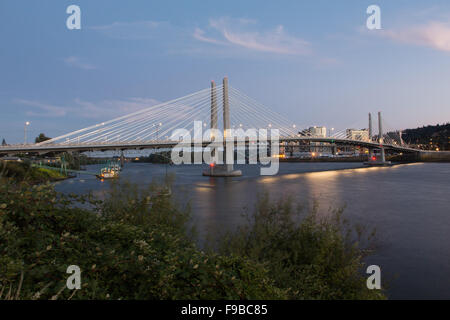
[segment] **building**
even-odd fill
[[[367,129],[355,130],[357,129],[347,129],[346,131],[346,135],[347,139],[363,141],[369,141],[369,133]]]
[[[311,156],[314,157],[316,153],[317,154],[321,153],[330,153],[329,143],[319,142],[314,142],[314,141],[309,143],[310,147]],[[311,127],[308,129],[308,133],[311,137],[320,138],[326,138],[327,136],[327,128],[323,126],[313,126],[315,127]]]
[[[23,160],[21,158],[17,157],[10,157],[6,156],[1,158],[0,159],[1,161],[10,162],[22,162]]]
[[[308,130],[309,134],[314,137],[327,137],[327,131],[326,127],[320,126],[313,126],[315,127],[310,127]]]

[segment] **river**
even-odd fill
[[[316,202],[322,211],[345,206],[344,216],[355,223],[361,223],[377,230],[379,247],[374,255],[368,259],[368,263],[380,266],[382,273],[382,282],[388,284],[388,296],[392,299],[450,299],[450,163],[418,163],[379,168],[365,168],[359,163],[281,163],[278,176],[260,176],[258,166],[235,166],[243,171],[243,176],[235,178],[214,178],[201,176],[202,167],[193,165],[171,166],[159,164],[127,163],[119,178],[145,186],[153,180],[162,181],[167,173],[175,176],[173,195],[181,204],[190,203],[193,221],[200,236],[233,228],[242,223],[244,210],[251,211],[259,194],[267,191],[273,199],[290,195],[297,202],[309,206]],[[76,178],[58,182],[57,191],[83,193],[89,191],[100,194],[109,188],[109,181],[101,182],[93,176],[81,175]],[[98,171],[99,166],[88,166],[87,171]]]

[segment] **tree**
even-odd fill
[[[38,137],[35,138],[35,143],[38,143],[48,140],[52,139],[46,136],[45,135],[44,133],[40,133]]]
[[[7,144],[4,138],[3,138],[2,142],[2,146],[6,146]]]

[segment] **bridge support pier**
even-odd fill
[[[369,113],[369,141],[372,142],[373,140],[372,122],[371,113]],[[368,160],[369,162],[374,160],[374,156],[373,149],[371,148],[369,148],[369,156]]]
[[[333,156],[336,156],[337,154],[337,148],[336,144],[332,144],[331,147],[331,152]]]
[[[391,165],[391,161],[386,161],[385,156],[385,150],[383,144],[383,136],[382,123],[381,112],[378,112],[378,117],[379,129],[378,140],[380,147],[380,154],[378,158],[372,154],[374,153],[369,148],[369,160],[363,164],[373,166],[386,166]],[[371,117],[369,113],[369,135],[371,135],[372,126],[371,125]]]
[[[123,167],[125,163],[125,159],[123,150],[121,150],[120,160],[120,164],[122,168]]]
[[[223,122],[224,136],[223,150],[224,164],[220,165],[216,165],[214,162],[210,164],[210,168],[203,172],[203,175],[207,176],[224,177],[241,176],[242,172],[239,170],[235,170],[233,165],[234,161],[234,153],[233,151],[231,159],[227,159],[226,136],[228,132],[229,135],[230,123],[229,96],[228,95],[228,79],[226,76],[223,80]],[[215,86],[212,82],[211,91],[211,120],[215,119],[215,123],[211,122],[211,127],[217,123],[217,111],[215,95]]]

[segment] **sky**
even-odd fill
[[[184,1],[44,0],[38,1],[0,0],[0,139],[5,138],[8,143],[22,143],[24,138],[24,123],[29,120],[28,134],[31,139],[42,132],[53,137],[207,88],[212,80],[219,82],[227,75],[231,85],[299,126],[318,125],[339,128],[365,126],[367,113],[381,111],[389,129],[404,129],[450,121],[450,1],[375,1],[353,0],[263,1],[246,0],[208,1],[188,0]],[[366,26],[367,6],[377,4],[381,10],[381,30],[369,30]],[[78,5],[81,10],[81,30],[69,30],[66,25],[68,5]]]

